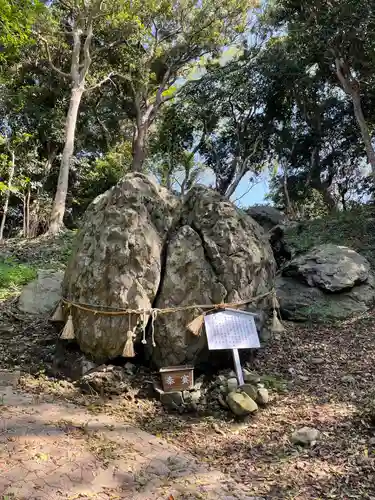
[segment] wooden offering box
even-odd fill
[[[162,382],[164,392],[170,392],[188,390],[192,389],[194,387],[193,372],[193,366],[172,366],[170,367],[161,368],[160,371]]]

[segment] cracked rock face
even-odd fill
[[[255,221],[217,193],[201,186],[193,188],[183,200],[174,196],[142,174],[127,174],[120,183],[96,199],[89,208],[76,242],[76,248],[66,271],[63,288],[64,293],[71,301],[115,308],[160,308],[239,301],[271,290],[275,272],[275,264],[272,252],[262,230]],[[150,323],[147,332],[147,351],[158,367],[196,361],[206,349],[205,334],[195,338],[185,326],[199,314],[199,309],[157,315],[154,325],[156,348],[152,347],[150,337]],[[130,325],[140,341],[140,317],[136,315],[115,317],[97,315],[73,308],[72,312],[76,336],[82,350],[99,361],[121,355]]]

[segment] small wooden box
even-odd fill
[[[164,392],[170,392],[188,390],[192,389],[194,387],[193,372],[194,367],[190,366],[172,366],[159,369],[161,375],[162,383]]]

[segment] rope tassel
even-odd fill
[[[272,297],[273,316],[272,320],[271,331],[275,333],[281,333],[285,331],[284,327],[280,321],[278,316],[279,304],[275,291],[274,290]]]
[[[204,314],[200,315],[193,320],[187,325],[187,329],[192,332],[195,336],[199,336],[201,335],[201,331],[204,323]]]
[[[278,317],[277,311],[275,308],[273,311],[273,315],[271,328],[272,332],[277,333],[281,333],[285,331],[285,329]]]
[[[75,339],[75,336],[73,323],[73,319],[71,314],[69,314],[68,319],[60,336],[61,339],[66,340],[71,340]]]
[[[130,330],[128,330],[127,334],[127,338],[123,351],[122,356],[125,357],[134,357],[135,355],[134,346],[134,342],[135,334]]]
[[[53,322],[63,322],[64,320],[64,316],[61,302],[59,302],[50,320]]]

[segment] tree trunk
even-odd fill
[[[3,209],[3,214],[0,226],[0,242],[3,241],[4,237],[4,231],[6,219],[8,211],[10,197],[11,193],[10,188],[11,190],[14,175],[15,171],[15,155],[13,151],[11,151],[11,166],[8,179],[8,190],[7,190],[4,204]]]
[[[29,238],[30,236],[30,203],[31,193],[30,186],[28,186],[28,191],[26,197],[26,238]]]
[[[80,104],[84,88],[81,86],[72,89],[70,100],[69,108],[66,119],[65,130],[65,141],[60,168],[56,192],[50,219],[49,234],[57,234],[63,226],[63,219],[65,211],[69,177],[70,164],[73,153],[77,119]]]
[[[354,112],[357,121],[360,128],[361,133],[365,148],[368,160],[371,166],[371,169],[374,182],[375,182],[375,153],[374,149],[372,145],[371,137],[369,131],[368,126],[365,119],[362,108],[360,95],[359,90],[353,89],[352,93],[352,97]]]
[[[372,143],[369,131],[363,112],[360,94],[360,85],[357,79],[353,75],[353,73],[349,65],[345,60],[341,59],[336,54],[335,59],[336,73],[344,91],[352,98],[355,117],[359,126],[364,144],[369,164],[371,165],[371,169],[374,182],[375,184],[375,152]]]
[[[286,215],[291,218],[295,218],[295,215],[290,198],[288,186],[287,168],[285,164],[282,166],[283,170],[283,188],[284,196],[286,211]]]
[[[323,198],[323,200],[327,208],[329,213],[333,213],[336,212],[337,208],[337,203],[335,199],[332,195],[328,188],[321,184],[320,188],[318,189],[321,193]]]
[[[137,126],[133,141],[133,156],[131,168],[132,172],[140,172],[142,169],[145,157],[145,150],[148,128],[148,123],[143,123]]]

